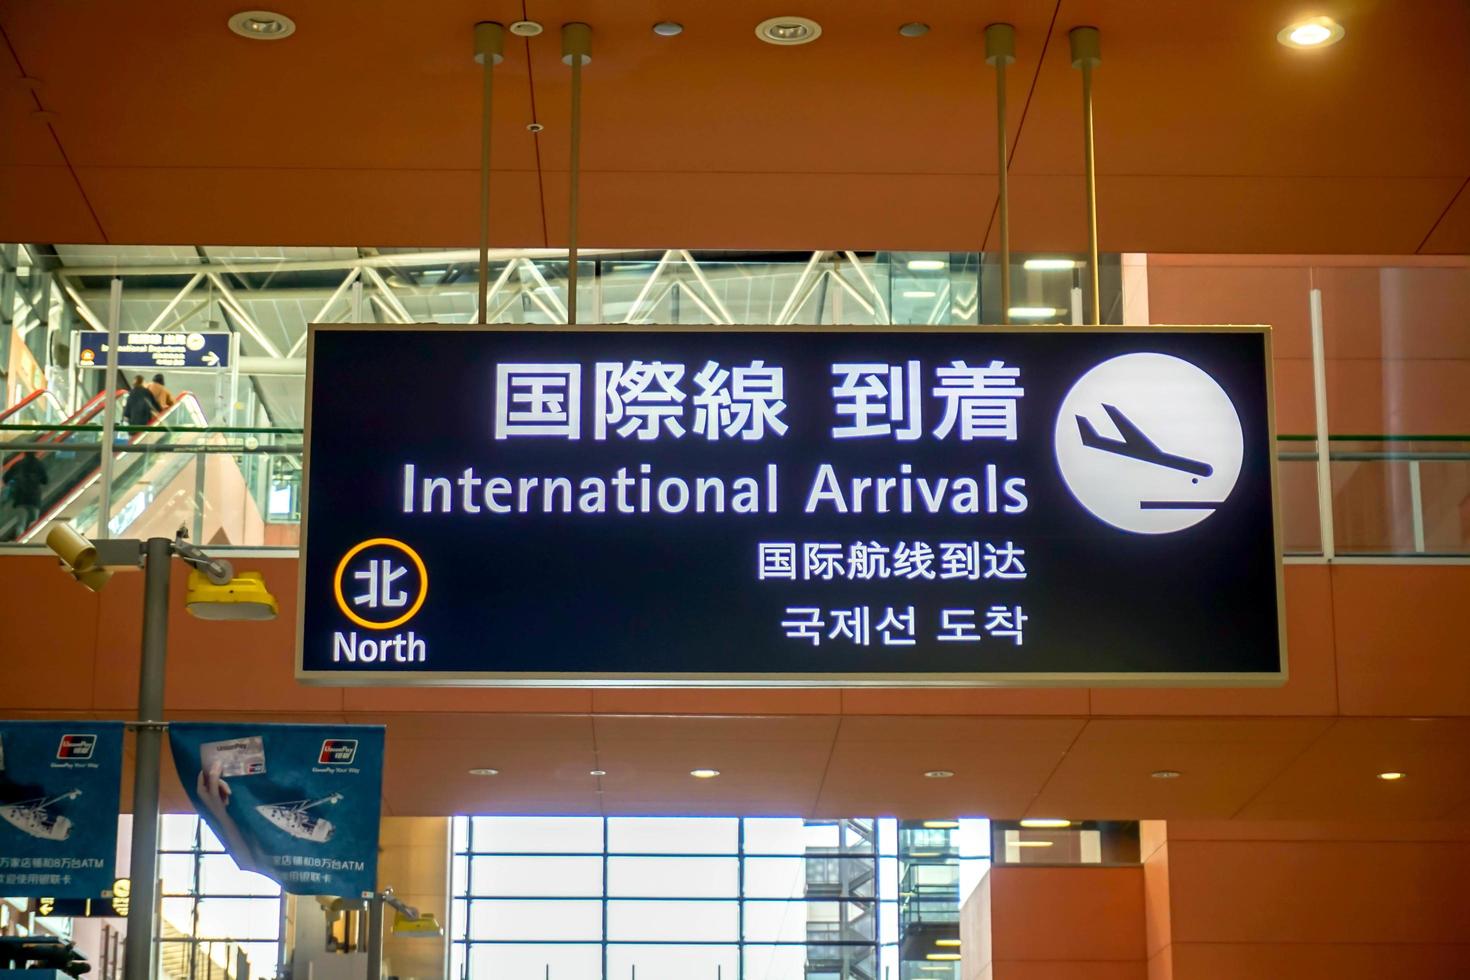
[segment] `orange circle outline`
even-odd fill
[[[426,567],[418,554],[403,542],[387,537],[367,539],[350,549],[338,564],[334,578],[334,596],[341,612],[349,619],[362,627],[374,630],[387,630],[401,625],[415,616],[422,606],[427,596],[428,578]],[[397,548],[406,554],[416,566],[421,582],[420,594],[408,611],[397,618],[383,623],[377,623],[364,619],[347,607],[342,591],[342,576],[350,560],[367,548],[380,545]]]

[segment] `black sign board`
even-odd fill
[[[1285,679],[1270,390],[1270,331],[1265,327],[818,329],[329,327],[311,329],[298,676],[323,683],[931,684],[1280,683]]]

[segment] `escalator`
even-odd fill
[[[44,466],[46,479],[42,491],[41,510],[43,514],[92,469],[96,467],[97,457],[95,451],[65,452],[65,444],[78,440],[78,433],[70,427],[98,423],[105,408],[107,393],[98,393],[71,416],[66,416],[59,400],[51,393],[43,389],[31,394],[0,415],[0,424],[57,424],[56,429],[0,430],[0,451],[5,457],[0,469],[7,477],[20,462],[21,452],[3,452],[5,442],[23,441],[46,444],[48,448],[31,450]],[[12,505],[6,493],[0,501],[0,541],[20,540],[22,534],[30,530],[20,509]]]
[[[174,430],[203,428],[208,421],[198,400],[186,391],[145,430],[129,433],[125,440],[130,449],[114,453],[113,472],[114,515],[109,522],[109,533],[120,534],[137,519],[150,502],[146,488],[170,485],[193,460],[192,454],[178,452],[154,453],[139,451],[151,447],[204,444],[220,440],[216,434]],[[0,541],[28,542],[38,540],[42,531],[54,520],[68,521],[83,535],[96,533],[99,506],[97,486],[102,474],[96,449],[69,452],[63,447],[76,433],[67,429],[43,434],[37,441],[59,446],[35,451],[46,469],[39,519],[27,523],[26,516],[7,500],[0,508]],[[105,409],[104,396],[99,394],[66,423],[76,425],[99,422]],[[14,453],[5,465],[14,466],[19,456]]]

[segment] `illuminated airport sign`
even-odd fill
[[[298,676],[323,683],[933,684],[1280,683],[1284,678],[1267,328],[639,329],[384,327],[314,326],[309,345],[307,468]]]
[[[121,369],[156,370],[225,368],[229,366],[231,339],[230,332],[124,332],[120,333],[116,364]],[[78,331],[75,347],[79,367],[107,368],[109,359],[108,333],[104,331]]]

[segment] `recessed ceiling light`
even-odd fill
[[[933,820],[923,822],[922,827],[930,829],[954,829],[960,826],[958,821]]]
[[[1395,771],[1382,772],[1377,774],[1377,778],[1384,781],[1397,781],[1405,778],[1406,773]]]
[[[926,955],[926,960],[937,961],[957,961],[961,959],[961,954],[957,953],[930,953]]]
[[[599,769],[589,770],[589,775],[596,777],[600,777],[605,776],[608,774],[606,770]]]
[[[1020,827],[1031,829],[1058,829],[1070,827],[1072,822],[1066,819],[1048,818],[1029,818],[1020,820]]]
[[[942,947],[958,947],[962,944],[960,939],[956,938],[942,938],[935,940],[935,945]]]
[[[907,261],[906,265],[909,270],[914,271],[933,271],[946,269],[947,261],[936,259],[913,259]]]
[[[923,299],[934,298],[937,294],[932,290],[903,290],[902,297],[910,299]]]
[[[543,33],[544,29],[543,25],[538,22],[530,20],[520,20],[514,22],[509,26],[508,30],[514,35],[527,38],[537,36]]]
[[[708,779],[716,777],[720,775],[720,771],[715,769],[705,768],[695,769],[690,771],[690,775],[696,778],[703,779]]]
[[[1151,773],[1151,777],[1157,779],[1176,779],[1181,776],[1181,772],[1173,770],[1159,770]]]
[[[946,770],[931,770],[923,773],[926,778],[939,779],[951,778],[956,774],[952,771]]]
[[[284,38],[294,33],[296,26],[294,21],[283,14],[262,10],[246,10],[229,17],[228,24],[231,31],[243,37],[260,40],[275,40]]]
[[[902,25],[899,29],[900,35],[906,37],[919,37],[928,33],[930,29],[929,25],[921,22],[911,22]]]
[[[1296,48],[1319,48],[1333,44],[1345,37],[1345,29],[1331,17],[1319,16],[1292,24],[1282,29],[1277,36],[1277,41],[1286,46]]]
[[[1024,840],[1020,841],[1008,842],[1009,846],[1032,848],[1052,847],[1054,843],[1053,841],[1031,840]]]
[[[822,34],[822,28],[818,23],[808,18],[796,16],[781,16],[767,19],[758,24],[755,29],[756,35],[765,42],[777,45],[786,46],[805,44],[815,40]]]
[[[1063,258],[1036,258],[1023,261],[1023,269],[1030,271],[1069,270],[1077,267],[1078,263],[1075,259]]]
[[[657,35],[667,37],[676,36],[683,32],[683,27],[680,23],[669,21],[665,21],[654,24],[652,30]]]
[[[1012,319],[1042,319],[1056,316],[1060,311],[1055,307],[1042,307],[1020,306],[1018,307],[1010,307],[1008,312]]]
[[[470,775],[479,776],[494,776],[499,775],[500,770],[492,768],[473,768],[467,771]]]

